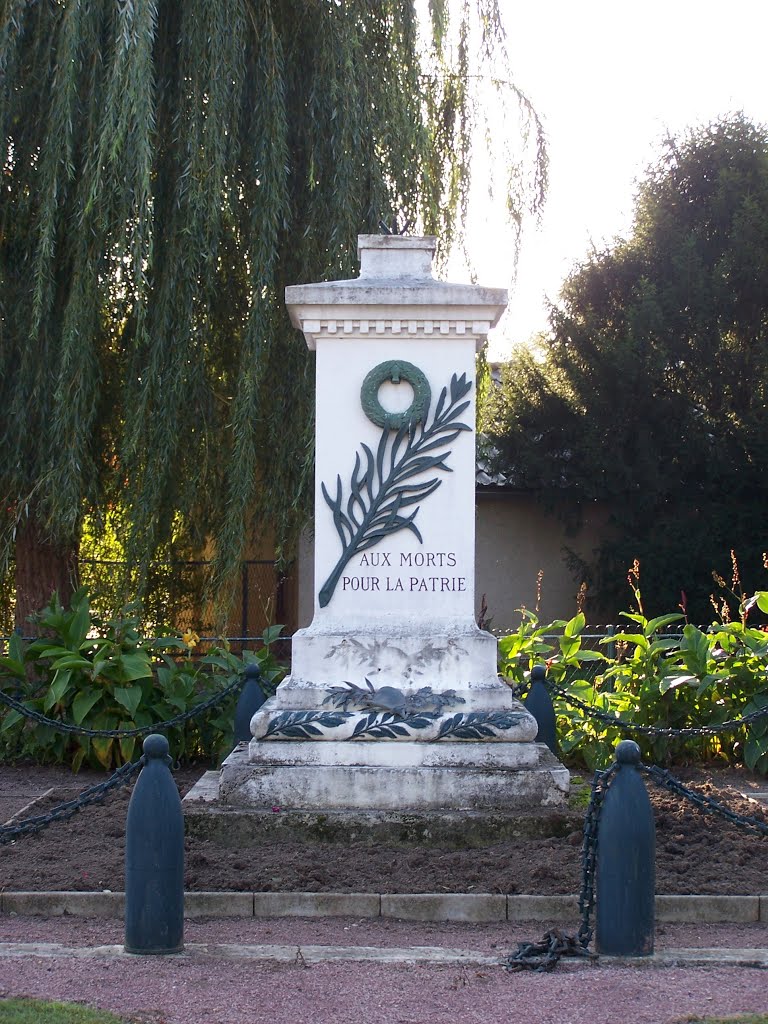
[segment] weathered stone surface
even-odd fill
[[[575,919],[578,912],[579,896],[571,895],[507,895],[507,916],[510,921],[539,921],[558,922],[570,917]]]
[[[82,894],[78,892],[17,892],[3,893],[0,899],[0,911],[4,914],[53,917],[67,915],[76,915],[100,918],[109,918],[121,916],[124,912],[125,896],[124,892],[103,892]]]
[[[673,922],[747,922],[760,920],[760,896],[738,896],[657,895],[655,901],[656,918],[660,921]]]
[[[208,772],[183,800],[185,827],[188,835],[209,839],[232,848],[266,845],[282,841],[345,845],[351,841],[390,847],[437,847],[447,849],[478,848],[519,836],[563,837],[581,828],[583,814],[567,807],[523,809],[513,813],[471,810],[436,810],[419,812],[355,810],[300,811],[287,809],[280,805],[259,805],[230,803],[219,800],[219,773]]]
[[[290,893],[260,892],[253,894],[255,917],[279,917],[302,916],[312,917],[343,916],[362,918],[379,917],[381,897],[377,894],[359,893],[306,893],[294,892]]]
[[[208,917],[252,917],[254,913],[254,898],[252,893],[246,892],[186,892],[184,899],[184,914],[185,918]]]
[[[291,810],[342,810],[422,811],[442,809],[511,812],[537,806],[567,806],[569,775],[543,744],[456,744],[462,751],[474,749],[478,765],[450,763],[451,749],[443,765],[439,763],[440,744],[435,744],[431,754],[434,766],[399,764],[395,756],[405,745],[394,743],[356,744],[360,751],[353,764],[335,764],[324,758],[322,763],[301,763],[326,744],[278,745],[297,749],[295,762],[280,763],[271,758],[276,743],[251,744],[248,762],[239,751],[229,757],[222,768],[220,790],[222,801],[232,806],[278,806]],[[504,764],[503,752],[497,763],[485,754],[486,747],[508,753],[510,763]],[[364,753],[374,748],[375,759],[389,763],[365,764]],[[528,753],[534,756],[534,763],[525,764]],[[519,753],[508,748],[523,748]]]
[[[506,920],[506,896],[499,894],[449,894],[385,894],[381,896],[381,917],[405,920],[430,921],[458,921],[470,923],[477,923]]]
[[[240,749],[223,764],[219,793],[221,805],[241,808],[278,806],[293,813],[388,814],[470,811],[490,817],[567,804],[569,773],[536,739],[538,725],[497,674],[497,640],[476,625],[474,590],[475,530],[475,355],[506,306],[506,291],[436,281],[431,273],[435,238],[360,236],[361,275],[358,280],[293,286],[285,291],[289,314],[316,353],[315,609],[312,623],[293,637],[291,674],[253,718],[247,759]]]

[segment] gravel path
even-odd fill
[[[752,968],[670,968],[562,965],[550,975],[510,974],[497,967],[395,965],[339,962],[303,966],[299,957],[295,963],[226,961],[196,953],[192,956],[115,959],[26,958],[0,960],[0,996],[22,995],[77,1001],[132,1016],[143,1024],[393,1024],[556,1024],[615,1024],[625,1018],[635,1024],[670,1024],[692,1014],[728,1015],[768,1010],[768,992],[763,971]],[[542,923],[473,925],[341,919],[189,920],[184,931],[186,942],[312,945],[435,946],[465,949],[504,956],[521,940],[540,938]],[[20,918],[0,917],[0,942],[35,941],[88,945],[122,943],[122,923],[117,920]],[[764,947],[768,935],[764,924],[742,925],[663,925],[657,936],[657,949],[688,947]]]

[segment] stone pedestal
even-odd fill
[[[437,282],[431,273],[434,238],[360,236],[361,274],[357,280],[288,287],[285,298],[293,321],[316,352],[317,403],[315,529],[315,612],[312,625],[294,635],[291,674],[253,718],[250,747],[236,750],[222,767],[219,791],[221,802],[234,807],[279,806],[285,810],[403,812],[504,811],[566,803],[569,774],[543,745],[535,743],[537,724],[497,675],[496,638],[476,627],[474,601],[475,355],[507,304],[504,290]]]

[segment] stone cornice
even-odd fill
[[[315,349],[318,339],[329,338],[345,338],[351,341],[370,339],[374,337],[391,337],[403,340],[410,338],[441,340],[451,338],[475,339],[477,348],[482,346],[492,325],[491,319],[464,318],[404,317],[319,317],[311,315],[297,318],[296,325],[304,333],[309,349]]]

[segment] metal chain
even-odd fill
[[[171,729],[192,719],[220,703],[243,686],[244,678],[239,676],[235,681],[223,690],[213,695],[205,701],[167,721],[153,723],[148,726],[124,730],[116,729],[89,729],[51,719],[0,691],[0,702],[31,720],[60,732],[75,735],[106,738],[128,738]]]
[[[768,824],[755,817],[748,815],[740,815],[731,810],[715,799],[696,792],[690,789],[666,770],[654,765],[650,766],[640,763],[637,767],[647,775],[656,785],[688,800],[704,813],[715,813],[731,823],[746,829],[755,831],[762,835],[768,835]]]
[[[582,885],[579,900],[581,924],[575,937],[556,929],[548,930],[538,943],[520,942],[516,951],[502,963],[508,971],[532,970],[536,972],[552,971],[563,956],[597,957],[587,949],[593,935],[592,917],[596,901],[595,882],[600,814],[606,793],[619,766],[615,761],[607,770],[595,772],[583,829],[582,860]],[[745,829],[755,831],[761,835],[768,835],[768,824],[750,815],[739,815],[715,799],[693,791],[664,769],[639,763],[638,769],[645,773],[655,784],[689,801],[704,813],[716,813],[729,822]]]
[[[23,819],[17,823],[0,827],[0,846],[13,842],[23,835],[38,832],[54,822],[67,820],[89,805],[102,802],[108,793],[129,783],[136,773],[145,764],[143,755],[137,761],[124,765],[115,771],[110,778],[83,791],[74,799],[57,805],[45,814]]]
[[[539,943],[520,942],[516,951],[503,962],[502,967],[511,972],[529,970],[540,973],[553,971],[563,956],[571,956],[594,959],[596,955],[590,951],[574,936],[565,934],[558,929],[549,929]]]
[[[599,818],[606,791],[619,767],[615,762],[607,770],[595,772],[592,784],[590,799],[583,826],[582,863],[582,883],[579,901],[581,922],[577,935],[569,935],[557,929],[549,929],[538,943],[526,942],[519,943],[517,949],[502,963],[508,971],[531,970],[538,973],[548,972],[554,969],[563,956],[594,959],[596,955],[588,949],[593,933],[591,920],[595,904],[595,879]]]
[[[585,948],[591,940],[593,932],[591,921],[596,899],[595,885],[599,828],[599,819],[606,793],[618,770],[618,763],[614,762],[606,771],[596,771],[593,779],[591,793],[583,827],[582,860],[582,886],[579,898],[580,925],[578,933],[578,940]]]
[[[578,708],[590,717],[594,718],[606,724],[629,732],[633,732],[648,736],[665,736],[669,737],[715,735],[723,732],[732,731],[768,716],[768,707],[758,710],[740,718],[727,721],[715,726],[685,727],[680,729],[642,725],[628,722],[599,710],[577,698],[547,679],[546,684],[552,693],[560,697],[573,706]]]

